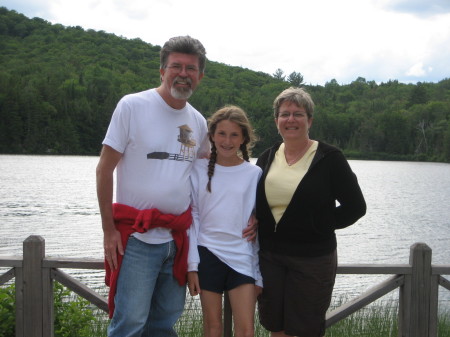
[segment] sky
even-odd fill
[[[305,84],[324,85],[334,79],[340,84],[348,84],[360,77],[379,83],[397,80],[402,83],[437,82],[450,77],[450,0],[229,0],[225,1],[209,0],[0,0],[0,5],[30,18],[39,17],[53,24],[57,23],[66,26],[80,26],[86,29],[101,30],[129,39],[139,38],[148,43],[161,46],[172,36],[189,35],[200,40],[206,48],[208,60],[272,74],[279,68],[287,75],[293,72],[302,73]]]

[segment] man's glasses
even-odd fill
[[[190,65],[188,65],[184,66],[180,64],[172,64],[165,67],[169,69],[173,72],[178,74],[182,72],[183,70],[184,69],[186,73],[190,74],[191,75],[195,75],[199,70],[196,66]]]

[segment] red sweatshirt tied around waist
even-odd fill
[[[116,229],[120,232],[123,248],[125,249],[129,236],[134,232],[143,233],[154,228],[161,227],[170,229],[177,249],[174,261],[173,274],[180,285],[186,285],[188,245],[187,230],[191,226],[192,220],[191,210],[190,208],[178,216],[170,214],[165,214],[156,209],[151,209],[139,210],[133,207],[117,203],[113,203],[113,215]],[[111,270],[108,263],[105,258],[105,284],[110,287],[108,299],[109,317],[112,318],[114,310],[114,298],[116,291],[117,281],[123,257],[123,256],[117,253],[118,265],[118,269]]]

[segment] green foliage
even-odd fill
[[[92,309],[89,308],[90,302],[76,295],[73,295],[70,290],[55,281],[54,286],[54,304],[55,316],[54,327],[55,337],[91,337],[90,329],[91,331],[90,325],[94,322],[95,318]]]
[[[290,85],[295,87],[299,87],[303,86],[304,83],[303,82],[304,79],[301,73],[293,72],[288,76],[287,80],[290,84]]]
[[[450,336],[450,310],[446,309],[448,310],[445,310],[440,314],[438,322],[438,336]]]
[[[14,286],[11,285],[7,287],[0,287],[0,337],[15,337],[15,295]]]
[[[55,282],[53,290],[54,300],[54,329],[55,337],[92,337],[93,324],[96,320],[93,311],[90,307],[90,302],[76,295],[59,283]],[[0,287],[0,337],[15,337],[15,289],[14,284],[6,287]]]
[[[29,154],[72,154],[83,155],[98,154],[113,111],[120,98],[126,94],[159,86],[159,46],[154,46],[139,39],[130,40],[102,31],[85,30],[80,27],[67,27],[37,18],[30,19],[19,13],[0,7],[0,153]],[[323,86],[306,84],[301,72],[293,72],[286,77],[282,69],[276,69],[272,75],[207,60],[205,76],[189,102],[207,117],[223,105],[230,104],[239,105],[247,112],[260,140],[252,151],[254,158],[280,138],[273,122],[272,102],[280,92],[290,86],[303,86],[310,92],[316,104],[315,119],[310,133],[312,138],[333,144],[361,159],[377,158],[381,159],[435,161],[450,162],[450,78],[435,83],[402,84],[395,80],[378,84],[360,77],[349,84],[341,85],[333,78]]]
[[[283,80],[287,77],[284,75],[284,71],[282,69],[278,68],[275,72],[274,74],[273,72],[273,77],[280,80]]]

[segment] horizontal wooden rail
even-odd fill
[[[18,256],[1,256],[0,259],[0,267],[22,267],[23,262],[23,258]]]
[[[378,265],[370,264],[344,264],[338,266],[337,271],[338,274],[363,274],[372,275],[376,274],[380,275],[385,274],[411,274],[412,270],[411,265],[407,264],[382,264]]]
[[[450,265],[432,265],[432,275],[450,275]]]
[[[48,257],[43,260],[43,267],[48,268],[60,268],[83,269],[104,269],[104,259],[89,259],[85,258],[81,259],[61,257],[57,258],[52,258]]]

